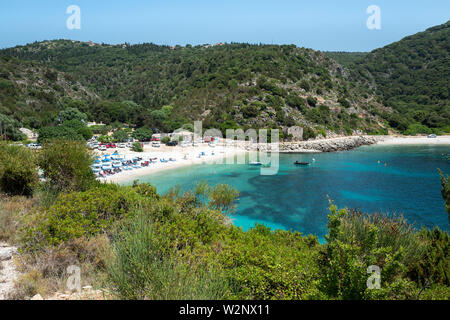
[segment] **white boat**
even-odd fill
[[[260,162],[256,161],[253,161],[249,162],[249,165],[256,166],[260,166],[263,164]]]

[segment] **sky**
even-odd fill
[[[58,39],[69,39],[111,44],[152,42],[157,44],[176,45],[236,42],[278,44],[294,44],[298,46],[327,51],[370,51],[401,39],[405,37],[450,20],[450,1],[446,0],[255,0],[125,0],[120,1],[92,0],[0,0],[0,49],[38,41]],[[369,29],[365,23],[371,15],[365,11],[372,5],[377,5],[380,10],[381,29]],[[80,9],[80,29],[68,29],[67,20],[72,15],[65,12],[70,5],[77,5]]]

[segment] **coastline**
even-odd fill
[[[426,136],[384,136],[387,137],[376,144],[383,145],[450,145],[450,135],[445,135],[443,136],[438,136],[435,138],[429,138]]]
[[[158,157],[157,162],[152,164],[148,167],[144,167],[130,171],[123,171],[114,175],[103,178],[99,178],[100,181],[116,183],[120,183],[129,182],[144,176],[163,171],[198,164],[207,164],[218,163],[228,158],[256,151],[263,151],[271,152],[271,144],[254,144],[249,146],[247,142],[239,143],[235,146],[225,146],[225,144],[220,144],[213,148],[205,144],[195,147],[189,147],[183,148],[179,146],[173,147],[162,146],[159,148],[154,148],[149,145],[144,145],[144,152],[141,153],[118,149],[119,154],[125,155],[127,157],[140,157],[144,159]],[[450,135],[433,138],[429,138],[425,136],[416,137],[400,136],[354,136],[306,141],[279,143],[278,153],[314,153],[344,151],[350,150],[365,145],[450,145]],[[172,162],[159,162],[160,158],[172,158],[176,160]],[[96,155],[102,155],[102,153],[97,151]],[[198,157],[203,152],[204,156]]]
[[[150,164],[148,167],[144,167],[130,171],[123,171],[114,175],[103,178],[97,178],[101,181],[111,183],[120,183],[129,182],[150,174],[167,170],[198,164],[210,164],[223,162],[227,158],[228,158],[247,153],[247,150],[240,148],[228,148],[219,146],[212,148],[207,146],[191,147],[184,148],[178,147],[171,147],[161,146],[159,149],[153,148],[149,145],[144,145],[144,152],[139,153],[126,150],[123,153],[119,148],[118,152],[119,154],[124,153],[128,157],[140,157],[144,159],[153,158],[158,158],[157,162]],[[177,161],[160,162],[161,157],[167,159],[172,158]],[[198,158],[198,155],[203,152],[204,156]]]

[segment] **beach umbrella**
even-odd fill
[[[100,163],[100,161],[99,160],[95,160],[94,163]]]

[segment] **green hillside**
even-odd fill
[[[0,116],[19,121],[25,126],[35,128],[55,122],[55,116],[59,111],[75,101],[83,101],[90,103],[98,98],[96,94],[86,88],[81,84],[73,79],[70,75],[59,72],[41,63],[29,61],[24,61],[7,56],[0,56]]]
[[[367,52],[337,52],[327,51],[329,52],[325,52],[328,56],[344,66],[349,67],[354,63],[361,60],[366,57],[369,53]]]
[[[52,124],[59,111],[69,106],[74,107],[87,114],[89,120],[101,121],[107,124],[117,122],[169,131],[191,124],[195,120],[202,120],[205,128],[212,127],[224,130],[228,128],[286,128],[295,125],[311,128],[306,136],[363,133],[386,133],[392,128],[406,134],[450,132],[449,77],[450,79],[449,37],[450,21],[369,53],[321,52],[289,45],[222,44],[199,46],[171,47],[152,44],[124,45],[98,44],[67,40],[44,41],[2,50],[0,82],[0,114],[12,117],[30,127]]]
[[[345,69],[325,54],[317,51],[291,46],[232,44],[209,46],[168,47],[151,44],[113,46],[62,40],[41,42],[4,50],[3,53],[27,60],[38,61],[68,74],[106,100],[88,106],[87,114],[91,119],[108,123],[117,121],[166,130],[172,130],[195,120],[203,119],[205,127],[215,127],[223,130],[239,126],[254,127],[286,128],[297,124],[311,127],[317,133],[331,132],[349,134],[358,129],[367,132],[377,132],[381,129],[378,115],[383,108],[364,86],[356,86],[351,82]],[[139,112],[119,112],[124,109],[123,101],[132,101]]]
[[[362,82],[367,82],[376,88],[376,94],[382,97],[384,105],[392,108],[398,112],[386,116],[391,126],[401,131],[414,131],[414,128],[443,128],[449,132],[450,126],[450,54],[450,22],[434,27],[420,33],[405,38],[388,46],[375,50],[363,59],[355,62],[350,68],[353,72],[356,79]]]

